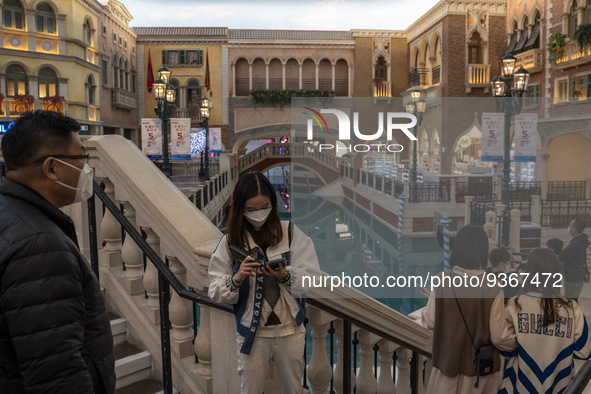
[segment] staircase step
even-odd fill
[[[127,327],[127,323],[126,319],[122,318],[115,318],[110,321],[112,334],[113,336],[113,341],[114,345],[118,345],[126,341]]]
[[[162,390],[162,383],[154,379],[146,379],[134,383],[122,388],[117,389],[115,393],[118,394],[145,394],[161,392]]]
[[[125,387],[137,382],[151,377],[151,371],[152,361],[150,353],[146,351],[142,351],[134,346],[126,342],[114,346],[115,364],[115,368],[117,379],[116,387],[117,389]]]

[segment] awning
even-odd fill
[[[527,38],[526,30],[524,29],[521,34],[521,36],[515,47],[512,52],[513,53],[517,53],[523,51]]]
[[[506,50],[505,53],[512,53],[517,43],[517,38],[516,40],[517,34],[514,32],[511,38],[509,45]]]
[[[524,47],[524,50],[528,50],[533,49],[539,37],[540,33],[540,24],[536,24],[533,28],[531,34],[526,43]]]

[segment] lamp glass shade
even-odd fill
[[[166,84],[162,79],[158,78],[153,84],[155,98],[159,100],[164,99],[165,97],[166,88]]]
[[[424,113],[426,109],[426,100],[422,99],[419,99],[416,104],[418,114],[419,113]]]
[[[415,104],[412,102],[405,104],[406,110],[407,113],[412,114],[414,113],[415,109]]]
[[[526,90],[528,85],[529,75],[530,75],[528,71],[522,67],[521,67],[515,72],[514,77],[515,89],[522,92]]]
[[[491,82],[492,88],[492,92],[493,96],[497,97],[501,97],[505,95],[506,84],[505,83],[503,79],[499,76],[495,76],[492,80]]]
[[[169,87],[170,88],[166,89],[166,100],[168,103],[172,103],[175,101],[176,95],[176,89]]]
[[[208,119],[210,114],[209,108],[207,107],[202,107],[201,110],[201,117],[204,119]]]
[[[513,77],[513,74],[515,66],[516,58],[510,54],[508,52],[501,60],[502,71],[503,77],[508,78]]]
[[[207,97],[203,97],[201,101],[201,107],[204,108],[210,108],[210,101]]]
[[[422,94],[421,90],[415,87],[411,89],[410,94],[411,98],[413,103],[415,103],[421,98],[421,94]]]
[[[170,82],[169,81],[170,76],[172,72],[165,66],[162,66],[158,71],[159,78],[163,80],[166,83]]]

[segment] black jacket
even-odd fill
[[[0,393],[114,393],[115,387],[113,344],[109,321],[97,279],[78,247],[74,225],[71,219],[33,190],[16,182],[5,180],[0,187]]]
[[[560,259],[563,263],[564,271],[564,279],[569,282],[573,282],[577,283],[583,282],[587,271],[587,263],[586,250],[590,243],[587,234],[582,234],[573,238],[568,245],[560,254]]]

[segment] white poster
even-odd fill
[[[518,114],[515,119],[515,131],[514,142],[515,146],[514,161],[519,162],[536,162],[536,151],[537,147],[540,143],[537,128],[538,114]]]
[[[504,154],[504,134],[503,130],[504,126],[504,113],[482,113],[482,150],[481,161],[503,162]]]
[[[209,128],[209,151],[213,153],[220,153],[222,150],[221,132],[221,128]]]
[[[160,118],[141,118],[142,144],[142,151],[150,160],[162,160],[162,126]]]
[[[191,160],[191,143],[190,134],[191,118],[171,118],[170,121],[171,151],[171,160]]]

